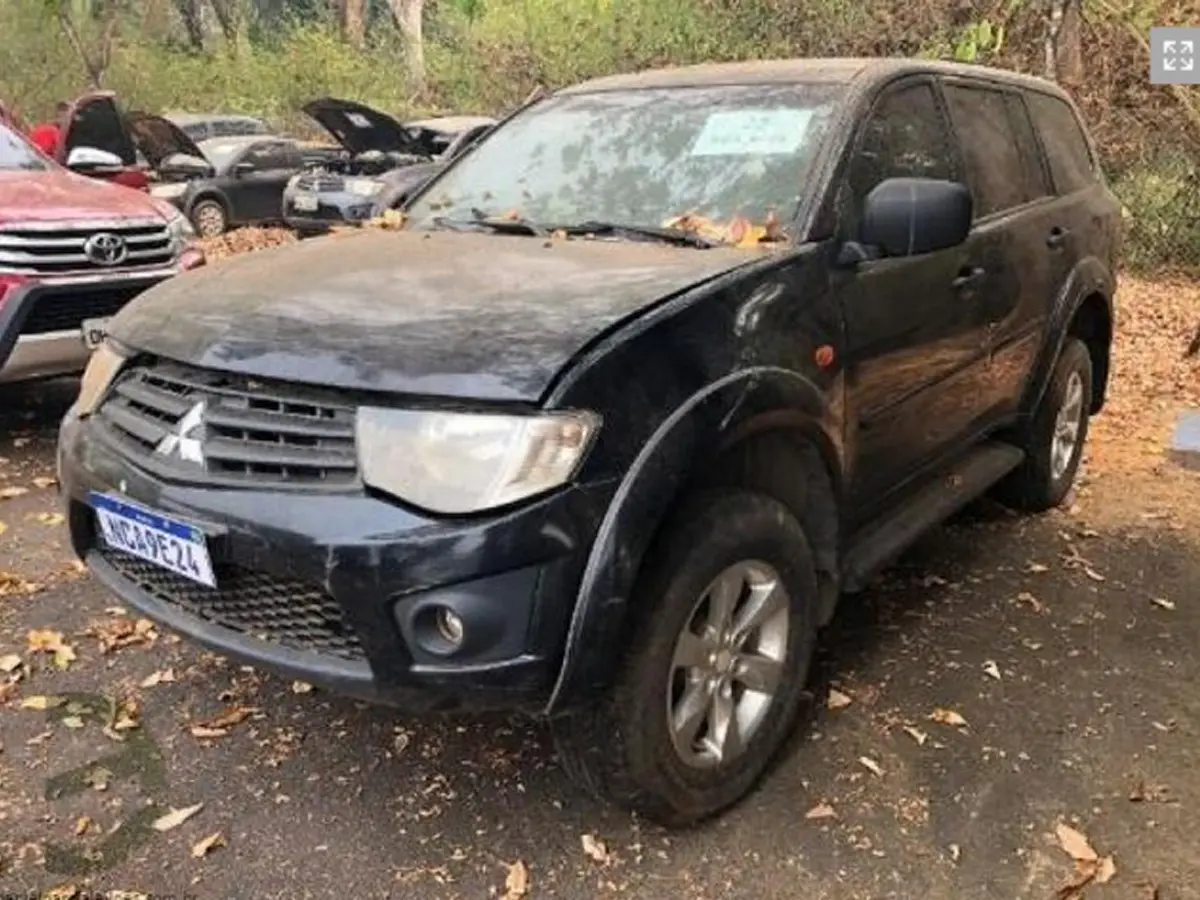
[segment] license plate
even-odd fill
[[[90,350],[96,349],[103,341],[106,336],[111,317],[84,319],[81,324],[81,331],[84,344]]]
[[[309,212],[317,210],[319,205],[318,199],[315,195],[303,194],[299,194],[294,197],[293,204],[296,210]]]
[[[94,492],[89,495],[90,506],[95,510],[103,539],[109,546],[138,557],[195,582],[214,588],[216,583],[204,533],[194,525],[168,517],[122,499]]]

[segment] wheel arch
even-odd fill
[[[808,534],[810,525],[819,569],[836,572],[837,498],[840,487],[840,441],[836,439],[826,393],[806,378],[787,370],[763,367],[733,373],[693,395],[661,423],[644,445],[622,478],[594,540],[575,600],[558,674],[543,713],[551,716],[607,683],[635,613],[628,601],[642,562],[673,511],[689,492],[702,487],[740,486],[772,495],[794,511]],[[786,483],[789,465],[819,465],[820,474],[799,486]],[[747,476],[741,481],[728,477],[734,465]]]

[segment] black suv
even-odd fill
[[[1060,504],[1074,480],[1090,418],[1104,403],[1121,220],[1075,107],[1054,84],[987,68],[897,60],[813,60],[710,65],[604,78],[554,93],[519,110],[423,188],[407,206],[408,228],[330,237],[240,257],[152,288],[115,318],[61,430],[60,466],[74,548],[98,579],[137,611],[232,657],[331,689],[413,711],[492,706],[532,711],[551,720],[565,765],[588,786],[665,824],[685,825],[724,809],[751,789],[793,726],[819,627],[920,533],[991,488],[1025,511]]]

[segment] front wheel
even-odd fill
[[[216,200],[206,199],[196,203],[191,212],[191,218],[193,226],[198,235],[203,238],[211,238],[218,237],[226,231],[228,226],[228,218],[222,204]]]
[[[594,792],[667,827],[689,826],[740,801],[762,776],[793,727],[813,653],[817,582],[810,549],[802,528],[787,508],[767,495],[725,490],[703,494],[681,509],[650,553],[632,598],[632,615],[637,617],[624,663],[609,693],[593,707],[565,716],[554,724],[559,754],[566,769]]]

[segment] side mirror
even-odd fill
[[[79,146],[71,149],[66,160],[67,167],[75,170],[86,171],[109,168],[120,168],[124,167],[124,161],[118,155],[97,148],[85,146]]]
[[[969,188],[959,182],[921,178],[893,178],[881,182],[866,196],[858,241],[870,256],[905,257],[930,253],[960,245],[969,236],[973,215],[973,203]]]

